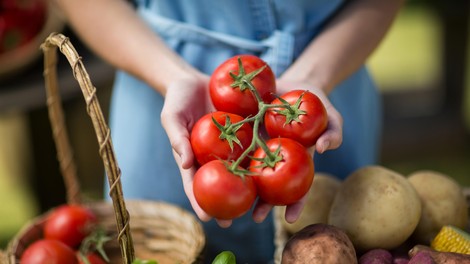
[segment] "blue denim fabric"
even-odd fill
[[[221,63],[228,58],[241,53],[250,53],[259,56],[271,66],[276,75],[280,75],[295,59],[315,36],[320,32],[324,24],[343,3],[339,0],[290,1],[280,0],[222,0],[218,1],[204,0],[137,0],[138,15],[177,52],[191,64],[208,75]],[[167,201],[192,211],[183,189],[179,172],[173,157],[170,144],[160,121],[160,114],[163,104],[163,98],[146,84],[123,72],[117,72],[111,104],[111,127],[113,142],[122,175],[123,192],[126,197]],[[316,171],[329,172],[343,179],[354,170],[362,166],[375,163],[377,159],[381,120],[381,105],[378,93],[366,69],[363,67],[334,89],[330,96],[332,102],[344,117],[344,137],[342,146],[337,150],[314,156]],[[208,241],[208,263],[221,250],[231,250],[236,254],[238,263],[270,263],[274,253],[274,226],[270,216],[263,224],[254,224],[249,213],[243,217],[235,220],[233,226],[227,229],[219,228],[215,222],[203,223]]]

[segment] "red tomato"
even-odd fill
[[[239,76],[240,72],[238,58],[240,58],[243,65],[244,72],[249,75],[266,65],[266,67],[258,74],[252,78],[251,82],[258,92],[263,101],[267,103],[271,102],[276,91],[274,74],[269,66],[257,56],[249,55],[241,55],[230,58],[217,67],[211,76],[209,87],[212,101],[217,110],[228,112],[240,115],[244,117],[256,115],[258,111],[258,102],[253,94],[246,85],[241,85],[232,77],[230,73]]]
[[[20,1],[10,0],[2,0],[0,3],[0,53],[12,50],[25,44],[32,40],[40,31],[43,27],[47,16],[47,2],[43,0],[24,0]]]
[[[252,177],[246,175],[243,180],[240,176],[234,174],[227,169],[225,162],[218,160],[213,160],[199,168],[194,176],[193,183],[193,189],[196,200],[201,208],[208,214],[215,218],[227,220],[236,218],[241,216],[250,210],[256,198],[256,189]]]
[[[86,255],[86,257],[89,263],[87,264],[107,264],[107,262],[101,257],[97,254],[93,253],[90,253]],[[78,263],[81,264],[86,264],[79,255],[77,255]]]
[[[226,134],[222,134],[221,130],[216,126],[212,119],[213,118],[222,126],[226,126],[227,117],[231,118],[229,123],[233,124],[243,120],[243,117],[233,114],[218,111],[216,112],[207,114],[197,121],[192,130],[191,133],[190,139],[193,151],[199,164],[202,165],[212,160],[218,159],[227,160],[235,160],[248,148],[251,143],[253,135],[252,126],[248,123],[244,123],[238,130],[226,131]],[[235,141],[239,140],[239,144]],[[230,145],[234,146],[232,149]]]
[[[272,138],[282,137],[294,139],[306,147],[310,147],[314,145],[317,140],[326,129],[328,124],[328,119],[326,109],[318,97],[314,94],[308,91],[298,90],[293,90],[282,95],[281,98],[288,102],[292,107],[292,111],[288,109],[273,108],[267,109],[264,120],[267,133]],[[277,98],[270,104],[282,104],[281,99]],[[301,95],[302,99],[298,101]]]
[[[75,254],[74,250],[63,243],[59,241],[55,240],[42,239],[35,242],[26,248],[21,257],[20,262],[22,264],[62,264],[66,263],[69,264],[79,264]]]
[[[275,152],[279,149],[278,157],[279,161],[272,167],[262,167],[262,159],[266,158],[266,154],[262,148],[258,148],[254,153],[251,161],[249,170],[254,173],[253,179],[256,185],[258,194],[261,199],[266,202],[273,205],[288,205],[296,202],[304,196],[310,188],[314,177],[314,165],[313,160],[306,148],[299,143],[291,139],[285,138],[275,138],[267,141],[266,143],[271,152]]]
[[[96,221],[95,215],[86,207],[79,205],[62,205],[50,213],[45,222],[44,227],[44,237],[48,239],[55,239],[61,241],[67,245],[74,248],[78,246],[81,242],[91,231]]]

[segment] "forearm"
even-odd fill
[[[378,0],[355,0],[348,3],[326,27],[320,35],[312,41],[306,49],[294,63],[280,78],[284,80],[292,80],[305,82],[322,89],[328,94],[335,86],[346,78],[364,64],[368,57],[380,43],[392,23],[404,0],[376,1]]]
[[[94,52],[114,66],[130,73],[148,83],[164,96],[172,75],[181,77],[194,73],[194,69],[185,62],[169,48],[165,44],[136,14],[132,7],[125,0],[55,0],[66,16],[70,25],[81,38]]]

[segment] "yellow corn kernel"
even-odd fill
[[[431,243],[431,248],[432,248],[438,251],[445,252],[452,252],[466,254],[470,254],[470,235],[464,231],[456,227],[447,225],[448,226],[443,226]]]

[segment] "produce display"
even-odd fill
[[[318,235],[297,237],[307,228],[317,225],[331,226],[342,231],[353,246],[359,264],[418,264],[470,263],[470,236],[467,231],[468,225],[468,205],[462,189],[450,176],[432,170],[420,170],[406,176],[382,166],[365,166],[355,171],[343,181],[338,180],[334,176],[317,172],[304,210],[297,226],[284,222],[282,212],[274,215],[279,223],[277,232],[283,234],[282,257],[278,257],[275,263],[293,263],[286,260],[284,254],[290,254],[291,240],[300,240],[304,244],[316,243]],[[325,247],[322,252],[316,254],[319,259],[324,255],[337,255],[337,248]],[[426,240],[418,235],[421,223],[426,223]],[[340,262],[334,258],[317,263],[357,263],[355,262]],[[320,211],[315,212],[315,202]],[[327,218],[318,218],[324,215],[326,210]],[[301,254],[301,250],[297,249],[296,254]],[[328,231],[323,235],[328,236]],[[319,193],[315,194],[315,188]]]
[[[430,170],[417,171],[406,176],[383,166],[376,165],[359,168],[342,181],[332,175],[316,171],[310,149],[328,126],[327,112],[319,98],[307,90],[294,90],[277,97],[274,74],[269,66],[257,56],[239,55],[226,60],[214,71],[208,88],[215,110],[196,121],[190,134],[190,141],[198,167],[193,179],[193,192],[199,206],[212,217],[225,220],[235,219],[245,214],[260,200],[275,206],[276,231],[283,243],[275,243],[282,251],[276,255],[275,263],[346,264],[418,264],[470,263],[470,236],[467,232],[468,222],[468,203],[461,187],[449,176]],[[109,239],[100,228],[96,217],[86,206],[68,204],[52,209],[41,225],[41,238],[27,245],[21,256],[20,263],[25,264],[57,263],[96,264],[108,263],[103,246]],[[304,209],[296,223],[287,223],[284,217],[286,206],[296,203],[307,195]],[[229,251],[223,251],[214,260],[214,264],[236,264],[235,255]],[[153,260],[136,259],[133,264],[158,264]]]
[[[317,172],[314,177],[314,165],[308,148],[313,146],[328,126],[327,113],[319,98],[308,91],[296,90],[277,96],[274,75],[269,66],[258,57],[250,55],[240,55],[229,59],[216,68],[210,79],[210,99],[217,110],[200,118],[195,124],[190,137],[192,148],[199,166],[194,176],[193,189],[196,200],[203,210],[217,219],[234,219],[248,212],[258,199],[277,207],[275,217],[280,223],[277,228],[281,228],[288,236],[282,245],[282,254],[276,261],[284,264],[293,263],[356,263],[365,264],[448,263],[442,260],[458,257],[459,261],[467,261],[467,252],[456,252],[456,248],[465,250],[466,245],[462,245],[460,236],[468,222],[468,205],[459,185],[449,177],[432,171],[419,171],[406,176],[380,165],[361,167],[341,182],[335,176]],[[296,202],[307,194],[307,200],[303,211],[296,223],[286,223],[284,216],[286,206]],[[436,236],[443,226],[449,226],[450,230],[446,229]],[[434,238],[435,245],[431,247]]]
[[[211,216],[220,219],[233,219],[241,216],[251,209],[258,198],[271,205],[290,205],[300,200],[310,190],[314,177],[314,166],[312,157],[308,149],[326,129],[328,122],[325,108],[319,98],[309,91],[297,90],[276,97],[275,77],[270,67],[258,57],[251,55],[240,55],[228,59],[215,69],[211,76],[209,86],[210,98],[217,111],[203,116],[195,123],[190,136],[191,145],[199,167],[194,176],[193,183],[194,196],[200,207]]]

